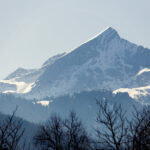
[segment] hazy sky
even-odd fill
[[[144,46],[150,48],[150,0],[0,0],[0,79],[5,77],[14,70],[19,67],[32,68],[39,67],[45,60],[54,55],[62,52],[69,51],[74,48],[78,46],[85,41],[86,41],[107,27],[111,26],[119,32],[121,36],[133,42]]]

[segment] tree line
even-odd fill
[[[14,119],[16,110],[12,115],[7,117],[3,122],[0,122],[0,150],[106,150],[150,150],[150,107],[144,105],[142,109],[138,109],[133,106],[132,119],[128,119],[125,110],[123,110],[122,106],[116,104],[112,107],[105,101],[97,101],[98,110],[95,122],[95,126],[91,135],[88,131],[80,119],[79,119],[74,111],[71,111],[67,119],[62,119],[60,116],[55,114],[51,115],[49,119],[44,123],[38,125],[38,129],[31,142],[32,143],[21,142],[25,130],[22,126],[23,122],[21,119],[17,120]]]

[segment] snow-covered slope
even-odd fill
[[[15,79],[15,81],[20,82],[24,82],[33,86],[26,92],[22,92],[24,97],[31,98],[36,98],[55,97],[60,96],[66,94],[78,93],[84,91],[99,90],[104,89],[114,91],[115,94],[119,88],[126,89],[132,89],[130,90],[122,90],[129,93],[129,95],[136,95],[130,93],[140,88],[145,88],[149,87],[150,83],[150,50],[141,46],[132,43],[120,37],[116,30],[110,27],[96,36],[75,49],[69,53],[56,56],[46,61],[40,69],[26,70],[20,69],[12,74],[5,79],[10,80]],[[143,90],[138,90],[138,95],[142,94]]]
[[[70,93],[79,92],[86,90],[105,89],[113,91],[122,88],[137,88],[140,86],[147,86],[149,77],[149,76],[145,74],[149,74],[150,62],[150,50],[145,48],[141,46],[138,46],[126,40],[121,38],[117,32],[117,31],[112,28],[105,29],[106,30],[90,40],[69,53],[58,60],[50,66],[44,72],[35,83],[34,88],[26,95],[33,98],[40,97],[42,98],[48,96],[58,96]],[[146,68],[148,70],[142,70]]]

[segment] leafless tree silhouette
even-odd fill
[[[48,121],[44,124],[40,125],[37,133],[34,138],[34,144],[41,149],[46,150],[50,149],[59,150],[63,149],[63,139],[64,133],[62,124],[62,120],[59,116],[53,115],[52,115]]]
[[[64,149],[69,150],[90,150],[91,148],[90,143],[90,139],[88,134],[84,128],[81,121],[80,122],[75,113],[75,112],[72,111],[70,114],[69,118],[65,120],[63,124],[64,124],[65,130],[65,137],[66,137],[65,141],[67,142],[65,142],[66,148]]]
[[[143,109],[141,110],[139,110],[135,107],[134,106],[133,119],[130,121],[128,121],[129,125],[129,130],[128,134],[127,139],[126,149],[131,150],[149,150],[150,148],[150,107],[143,107]]]
[[[98,109],[97,120],[96,119],[98,126],[95,130],[96,131],[97,141],[99,145],[99,149],[109,149],[122,150],[125,144],[126,137],[127,131],[127,129],[125,125],[126,123],[125,110],[124,112],[121,106],[122,105],[117,105],[117,104],[111,108],[109,106],[107,102],[99,101],[97,100]]]
[[[21,119],[15,120],[17,119],[14,119],[15,114],[17,109],[16,109],[11,116],[9,116],[4,120],[0,124],[0,150],[18,150],[19,148],[20,141],[24,133],[25,129],[22,128],[22,124],[23,124]]]
[[[75,113],[73,112],[71,112],[69,118],[64,120],[62,120],[59,116],[53,115],[50,118],[45,124],[39,126],[39,129],[37,133],[34,138],[34,144],[40,147],[39,148],[39,149],[46,150],[86,150],[90,149],[90,141],[88,135],[83,127],[82,123],[79,121]]]

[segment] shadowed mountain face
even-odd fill
[[[103,89],[112,90],[112,91],[121,88],[133,88],[146,85],[148,81],[142,82],[143,78],[147,80],[147,75],[142,76],[140,75],[137,76],[138,72],[144,68],[150,68],[150,50],[142,47],[143,46],[138,46],[127,41],[121,38],[113,28],[109,28],[94,38],[87,42],[82,45],[66,55],[62,57],[49,66],[47,68],[44,72],[38,79],[35,83],[35,85],[31,92],[26,95],[30,97],[35,97],[56,96],[56,97],[65,94],[84,91],[87,90]]]
[[[17,78],[15,72],[5,79],[10,80],[15,79],[15,81],[20,82],[22,81],[31,85],[31,86],[24,85],[25,87],[21,91],[26,90],[22,96],[29,98],[36,98],[53,97],[51,96],[57,97],[65,94],[69,94],[77,92],[96,90],[101,90],[103,89],[120,92],[124,91],[128,92],[130,96],[133,95],[132,98],[139,97],[141,96],[141,92],[137,97],[137,92],[136,88],[145,87],[144,92],[149,90],[149,85],[150,59],[150,50],[145,48],[141,46],[138,46],[126,40],[122,39],[114,29],[110,27],[92,39],[85,43],[80,46],[74,50],[67,54],[62,54],[51,58],[47,61],[44,64],[40,69],[27,70],[23,70],[17,74]],[[128,91],[134,88],[134,94]],[[122,88],[125,90],[118,90]],[[19,88],[19,82],[17,87]]]

